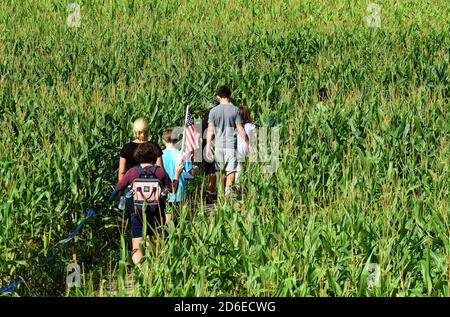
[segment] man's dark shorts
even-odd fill
[[[217,171],[216,167],[215,162],[207,162],[205,161],[203,162],[204,166],[205,174],[209,175],[210,174],[215,174]]]

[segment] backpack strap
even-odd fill
[[[153,175],[155,179],[157,179],[160,186],[162,190],[165,190],[166,188],[163,183],[163,181],[159,180],[156,175],[156,170],[161,167],[157,165],[153,165],[150,169],[149,172]]]
[[[156,170],[160,167],[157,165],[153,165],[149,170],[149,175],[151,172],[151,175],[155,176],[153,177],[157,179],[156,174]]]
[[[147,175],[147,174],[144,168],[143,168],[139,165],[135,166],[137,167],[137,170],[139,174],[139,177],[146,175]]]
[[[152,176],[155,178],[157,178],[155,173],[157,168],[160,166],[155,165],[151,166],[151,167],[148,171],[139,165],[137,165],[137,170],[139,174],[139,177],[151,175]]]
[[[151,166],[149,170],[147,171],[139,165],[137,167],[139,173],[139,177],[143,177],[143,176],[147,178],[147,176],[151,176],[158,181],[159,184],[162,189],[166,188],[165,187],[162,181],[158,179],[156,175],[156,170],[161,167],[157,165],[155,165]]]

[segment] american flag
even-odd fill
[[[190,112],[188,110],[186,120],[186,134],[185,138],[186,146],[186,153],[191,153],[197,149],[199,148],[198,141],[193,120]]]

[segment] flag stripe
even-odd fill
[[[192,116],[190,112],[188,112],[187,115],[185,125],[186,123],[186,134],[185,138],[186,142],[186,153],[194,151],[199,148],[198,141],[196,137],[196,133],[194,123]]]

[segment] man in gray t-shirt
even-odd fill
[[[212,136],[215,135],[214,148],[214,157],[218,170],[227,172],[221,177],[225,187],[225,195],[231,194],[231,187],[234,183],[236,170],[238,166],[237,155],[237,132],[244,139],[247,144],[250,142],[243,126],[243,120],[238,108],[231,104],[231,89],[225,86],[218,88],[217,98],[221,102],[209,112],[206,152],[207,157],[211,158],[211,144]]]

